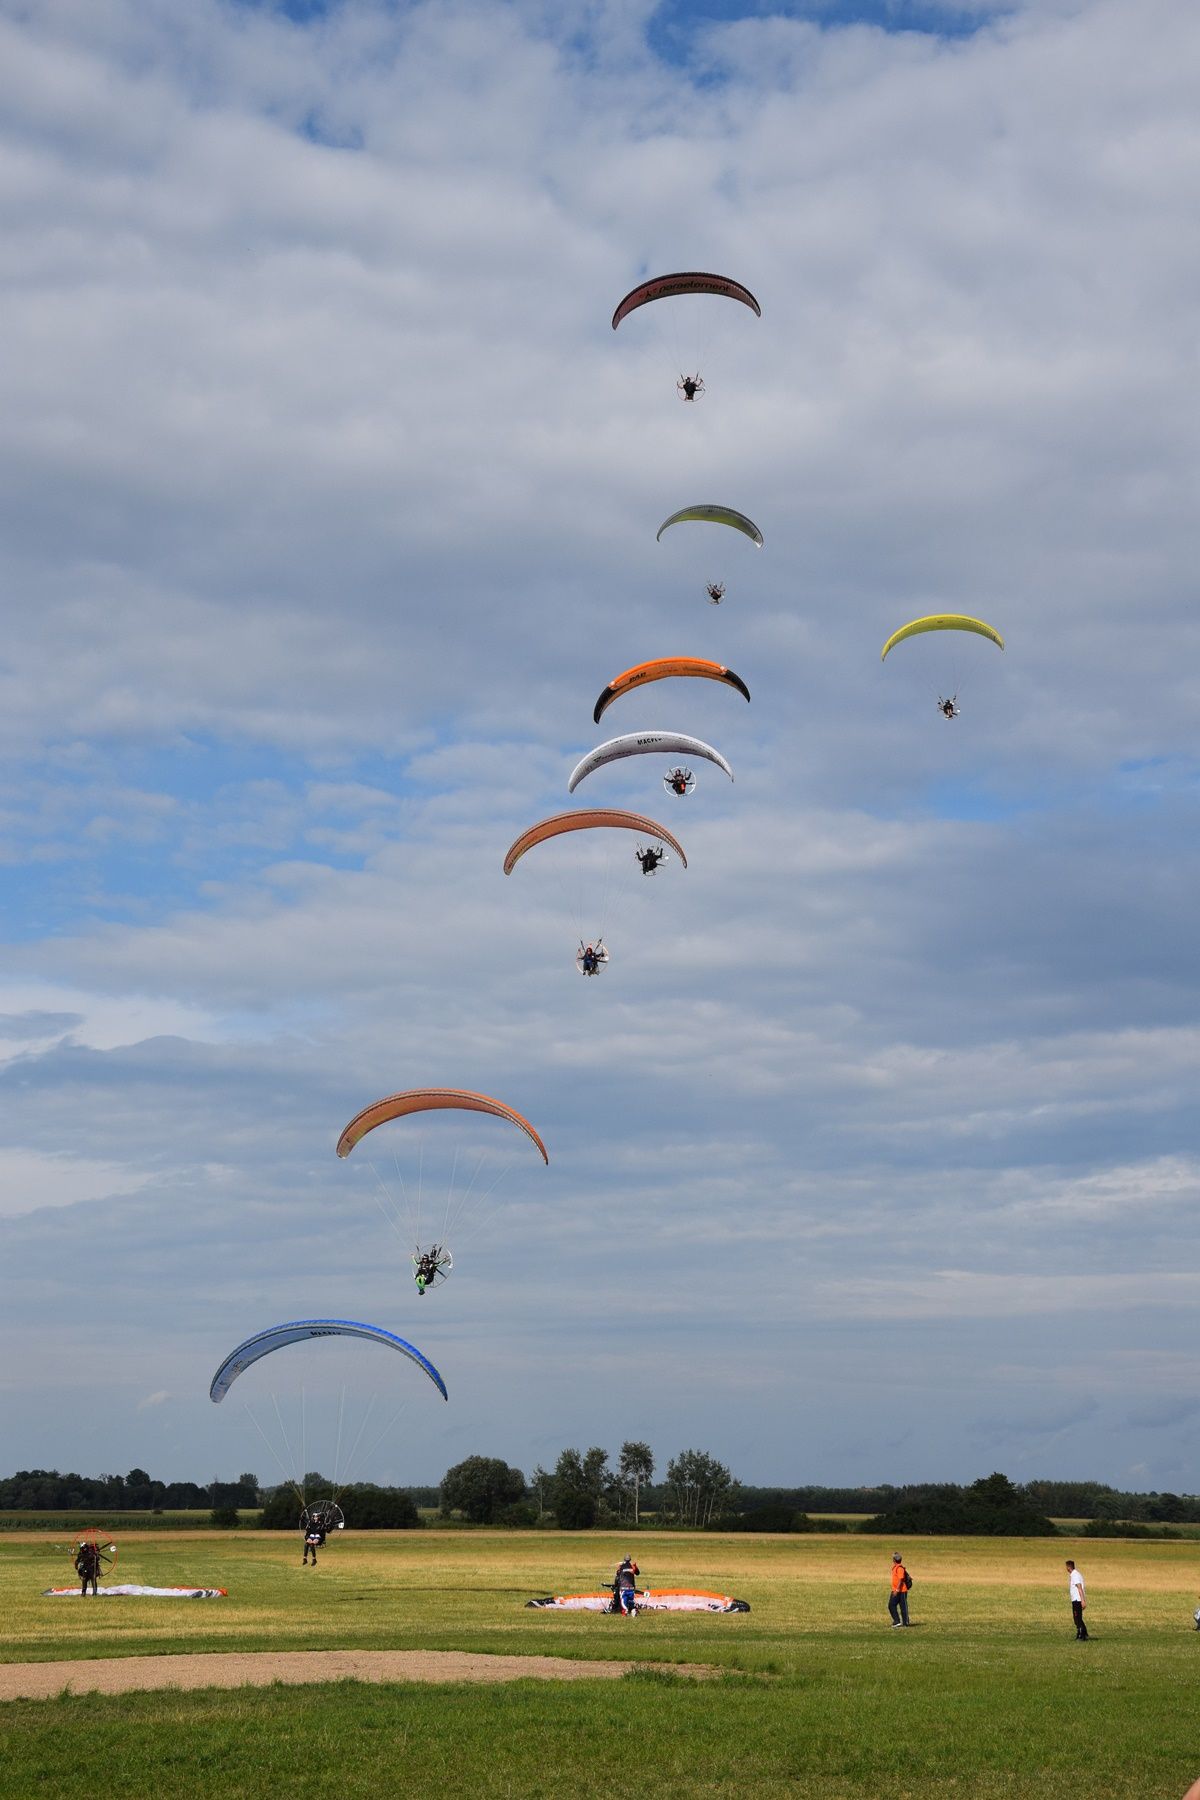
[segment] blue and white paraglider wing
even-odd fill
[[[345,1320],[317,1319],[286,1322],[257,1333],[238,1346],[220,1365],[210,1385],[210,1399],[215,1403],[221,1402],[238,1376],[260,1359],[289,1345],[314,1339],[334,1337],[355,1337],[378,1343],[405,1355],[425,1372],[440,1392],[444,1400],[448,1400],[446,1385],[437,1369],[418,1349],[398,1336],[378,1326]]]

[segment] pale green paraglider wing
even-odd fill
[[[684,522],[709,522],[724,525],[742,532],[758,547],[763,547],[763,536],[756,524],[745,515],[732,508],[717,504],[698,504],[683,508],[669,516],[660,526],[656,535],[656,541],[660,541],[665,531],[671,526]]]

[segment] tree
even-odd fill
[[[510,1467],[500,1459],[472,1456],[445,1472],[440,1489],[440,1505],[443,1516],[459,1510],[471,1522],[481,1524],[494,1523],[502,1509],[525,1498],[526,1484],[522,1471]]]
[[[724,1510],[731,1500],[737,1485],[729,1469],[707,1453],[694,1450],[686,1450],[668,1464],[666,1479],[677,1521],[697,1528],[707,1525],[716,1511]]]
[[[595,1500],[600,1501],[612,1486],[612,1476],[608,1464],[608,1454],[603,1448],[592,1446],[585,1454],[582,1460],[582,1471],[583,1489]]]
[[[531,1478],[530,1485],[532,1492],[536,1495],[537,1512],[539,1520],[547,1509],[545,1504],[548,1493],[552,1492],[554,1477],[539,1464],[535,1469]]]
[[[649,1444],[637,1441],[627,1441],[621,1447],[618,1466],[620,1479],[626,1490],[632,1492],[633,1522],[636,1526],[639,1520],[640,1489],[651,1481],[654,1468],[654,1458]]]
[[[554,1511],[559,1525],[565,1529],[586,1529],[594,1525],[612,1490],[612,1478],[606,1450],[593,1446],[583,1456],[575,1449],[565,1449],[557,1460],[552,1486]]]
[[[565,1530],[577,1530],[590,1529],[596,1522],[597,1503],[593,1496],[579,1489],[569,1489],[556,1496],[555,1511],[558,1526]]]

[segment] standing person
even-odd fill
[[[888,1609],[891,1616],[893,1628],[908,1627],[909,1623],[908,1610],[908,1593],[911,1586],[911,1580],[902,1559],[898,1552],[892,1556],[891,1589],[888,1604]]]
[[[101,1559],[98,1546],[90,1540],[84,1540],[79,1546],[74,1561],[74,1565],[81,1578],[81,1594],[86,1595],[90,1584],[93,1596],[98,1596],[98,1577],[101,1566]]]
[[[1076,1641],[1087,1641],[1089,1636],[1084,1617],[1086,1602],[1086,1592],[1084,1580],[1073,1560],[1067,1559],[1065,1565],[1069,1575],[1069,1594],[1073,1619],[1076,1629]]]
[[[636,1580],[641,1570],[628,1553],[618,1566],[613,1583],[614,1594],[618,1610],[623,1616],[636,1617]]]

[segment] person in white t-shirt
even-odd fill
[[[1077,1641],[1086,1641],[1089,1636],[1084,1618],[1086,1603],[1086,1590],[1082,1575],[1072,1559],[1067,1559],[1066,1566],[1069,1576],[1069,1594]]]

